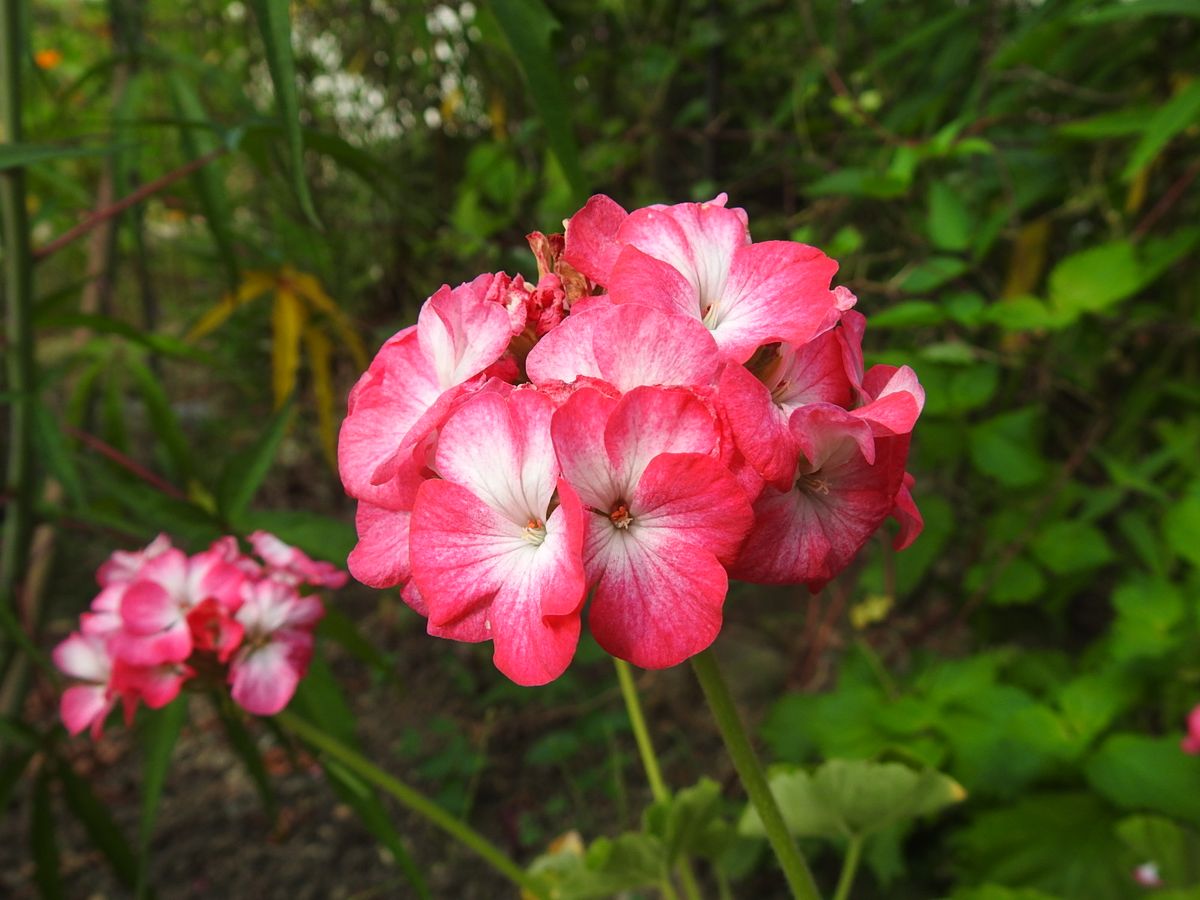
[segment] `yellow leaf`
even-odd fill
[[[332,346],[327,336],[318,328],[311,324],[304,331],[304,339],[310,365],[318,419],[318,431],[322,449],[331,466],[337,469],[335,412],[334,407],[335,402],[332,384],[331,365]]]
[[[184,338],[190,342],[198,340],[213,331],[226,321],[236,310],[274,287],[277,281],[273,273],[256,271],[246,273],[235,292],[227,294],[196,323]]]
[[[1125,213],[1131,215],[1137,213],[1144,203],[1148,187],[1151,165],[1146,165],[1140,168],[1130,184],[1125,201]]]
[[[849,615],[852,626],[857,630],[862,630],[887,618],[893,606],[894,600],[890,595],[874,594],[868,596],[862,601],[851,608]]]
[[[304,305],[291,289],[281,284],[275,295],[272,319],[273,333],[272,358],[274,398],[276,408],[281,407],[295,388],[300,357],[300,343],[306,317]]]
[[[1008,271],[1001,295],[1005,300],[1032,294],[1037,286],[1045,266],[1047,246],[1050,232],[1050,226],[1048,218],[1041,218],[1025,225],[1021,228],[1014,243]]]
[[[352,355],[358,370],[365,370],[368,364],[366,351],[361,339],[343,312],[333,299],[325,292],[316,278],[309,274],[287,269],[286,275],[296,293],[307,300],[319,311],[329,318],[341,341]]]

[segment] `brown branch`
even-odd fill
[[[35,260],[41,260],[51,255],[93,229],[100,224],[141,202],[163,189],[197,171],[227,153],[227,148],[222,147],[203,155],[176,169],[144,185],[125,197],[109,206],[96,211],[87,218],[58,237],[32,252]]]
[[[1183,195],[1191,184],[1200,173],[1200,162],[1194,162],[1182,174],[1164,193],[1149,212],[1142,219],[1131,234],[1136,241],[1143,238],[1148,232],[1175,204]]]
[[[187,501],[187,496],[173,485],[100,439],[73,426],[65,425],[64,431],[84,444],[117,464],[161,492],[176,499]]]

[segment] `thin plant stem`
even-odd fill
[[[855,835],[850,840],[847,849],[838,883],[832,900],[848,900],[861,857],[863,846],[863,839],[861,835]]]
[[[4,495],[6,499],[0,549],[0,604],[6,605],[5,622],[21,624],[16,609],[32,536],[34,489],[32,465],[33,436],[32,432],[36,384],[32,324],[32,289],[24,170],[18,166],[0,171],[0,229],[2,233],[3,299],[5,322],[5,384],[9,405]],[[0,15],[0,146],[23,141],[21,82],[24,45],[21,32],[23,0],[3,0]]]
[[[644,770],[653,796],[656,801],[668,801],[670,794],[665,785],[653,746],[647,729],[636,686],[634,682],[630,665],[614,656],[613,661],[617,672],[619,684]]]
[[[779,809],[712,652],[708,649],[692,657],[691,663],[735,768],[750,800],[760,817],[770,844],[783,871],[793,897],[797,900],[819,900],[820,896],[807,865],[786,827]]]
[[[275,721],[282,727],[313,747],[329,756],[371,784],[387,793],[413,812],[419,815],[479,855],[498,872],[522,890],[542,900],[548,900],[543,885],[524,870],[490,841],[467,824],[413,788],[369,761],[355,751],[295,714],[285,711],[275,716]]]
[[[646,724],[638,693],[630,665],[623,660],[613,657],[620,687],[639,753],[654,799],[660,802],[669,800],[670,793],[665,784],[653,745]],[[684,857],[679,860],[678,870],[687,900],[700,900],[699,888],[689,860]]]

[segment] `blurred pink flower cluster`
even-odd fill
[[[318,597],[300,592],[305,588],[338,588],[346,583],[347,573],[328,563],[316,561],[267,532],[258,531],[248,538],[256,557],[242,552],[235,537],[223,537],[203,552],[188,556],[163,534],[138,552],[115,551],[96,573],[101,590],[81,617],[80,627],[53,650],[56,667],[77,682],[64,691],[60,714],[72,735],[89,728],[98,737],[109,712],[121,700],[128,722],[140,701],[156,709],[174,700],[187,680],[197,677],[229,682],[233,699],[252,714],[272,715],[288,704],[311,659],[314,629],[324,610]]]
[[[401,586],[405,602],[427,617],[429,634],[465,641],[492,641],[496,667],[519,684],[542,684],[559,676],[573,658],[589,591],[588,625],[602,648],[641,667],[670,667],[705,649],[719,633],[729,577],[769,584],[804,583],[816,590],[842,570],[890,515],[900,520],[897,547],[908,545],[922,528],[905,469],[910,436],[925,395],[911,368],[880,365],[864,371],[861,343],[866,323],[848,289],[830,286],[838,264],[814,247],[787,241],[752,242],[744,210],[728,208],[723,194],[711,202],[648,207],[629,213],[606,196],[595,196],[566,223],[565,235],[529,235],[540,274],[536,286],[504,274],[486,274],[455,288],[444,286],[423,304],[417,323],[388,339],[351,392],[339,443],[340,473],[347,492],[358,500],[358,544],[348,560],[352,575],[372,587]]]

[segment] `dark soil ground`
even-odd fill
[[[649,798],[611,665],[601,654],[584,652],[565,678],[542,690],[516,689],[493,669],[487,647],[455,644],[424,636],[420,619],[394,601],[348,587],[333,600],[394,663],[394,677],[382,677],[326,639],[322,647],[358,717],[358,734],[366,756],[452,808],[465,809],[471,824],[525,865],[567,830],[578,830],[585,841],[633,827]],[[153,839],[151,874],[158,898],[289,898],[415,897],[400,870],[326,783],[321,767],[306,753],[282,749],[268,728],[254,726],[278,795],[280,815],[269,823],[252,780],[227,742],[220,722],[204,696],[195,696],[170,769]],[[705,774],[720,780],[734,810],[741,794],[687,666],[638,676],[668,781],[681,788]],[[799,636],[771,630],[770,619],[781,612],[781,598],[733,595],[718,649],[744,708],[761,711],[797,675]],[[402,807],[388,803],[393,822],[428,881],[433,897],[467,900],[515,897],[517,892],[468,851]],[[113,718],[102,741],[79,737],[68,744],[76,771],[87,776],[128,839],[137,833],[141,755],[135,734]],[[61,867],[68,897],[90,900],[128,896],[59,797],[55,799]],[[0,827],[0,895],[17,900],[36,896],[28,835],[32,768],[18,787]],[[738,897],[772,898],[783,885],[762,866],[760,874],[736,886]],[[26,717],[49,724],[56,715],[54,695],[44,689],[32,695]]]

